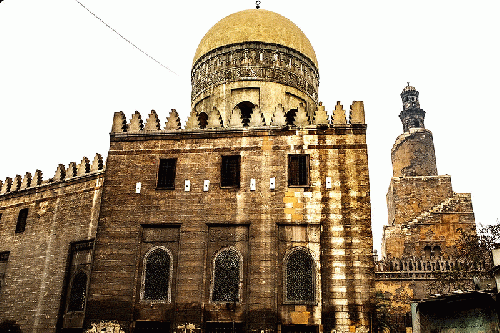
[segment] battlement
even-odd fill
[[[408,258],[388,258],[375,262],[375,271],[378,280],[385,279],[409,279],[413,280],[424,279],[430,279],[435,278],[435,274],[453,271],[459,269],[463,266],[463,263],[455,259],[445,259],[442,257],[435,258],[423,257],[410,257]],[[484,269],[485,265],[485,262],[478,262],[471,269],[480,271]]]
[[[105,168],[102,156],[97,153],[92,162],[86,157],[83,157],[82,161],[78,164],[74,162],[69,163],[67,169],[63,164],[59,164],[56,169],[54,177],[46,180],[42,179],[43,175],[42,171],[37,169],[33,175],[27,171],[23,178],[19,175],[17,175],[13,178],[7,177],[5,181],[0,181],[0,196],[22,191],[37,187],[45,186],[50,184],[68,181],[85,177],[91,175],[99,174],[103,172]]]
[[[348,126],[355,124],[365,124],[365,116],[364,105],[362,101],[354,101],[350,107],[349,118],[339,101],[331,116],[320,102],[312,117],[310,118],[303,103],[296,109],[285,112],[284,108],[280,103],[276,106],[270,119],[266,119],[264,114],[258,106],[254,108],[249,116],[243,114],[239,108],[235,107],[227,121],[223,120],[219,111],[214,107],[209,113],[192,111],[185,124],[184,128],[181,127],[181,120],[176,110],[172,109],[163,127],[155,110],[151,110],[145,122],[142,119],[140,112],[135,111],[128,123],[123,111],[114,113],[113,123],[111,133],[136,133],[147,134],[153,132],[165,132],[207,130],[225,130],[272,127],[276,128],[285,127],[296,128]]]

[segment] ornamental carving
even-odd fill
[[[211,51],[203,56],[194,64],[191,76],[192,90],[191,100],[194,100],[209,87],[232,82],[249,80],[274,82],[293,87],[303,92],[316,101],[318,96],[319,75],[316,67],[311,60],[295,50],[279,45],[256,42],[249,42],[240,44],[227,45]]]

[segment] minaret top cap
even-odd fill
[[[404,87],[402,92],[401,95],[407,92],[412,91],[417,91],[415,87],[409,85],[409,81],[408,84],[408,85]]]

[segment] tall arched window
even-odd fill
[[[304,248],[295,248],[286,256],[285,263],[285,302],[309,303],[315,301],[315,277],[314,260],[308,250]]]
[[[148,253],[145,258],[144,271],[143,300],[156,300],[167,301],[169,300],[170,290],[171,266],[172,262],[170,254],[163,248],[156,248]]]
[[[217,254],[214,260],[213,285],[212,288],[212,302],[239,302],[239,290],[241,277],[242,259],[239,253],[235,249],[229,248],[221,251]]]
[[[28,208],[25,208],[21,209],[18,216],[18,220],[16,225],[16,229],[15,232],[17,233],[21,233],[25,231],[26,224],[27,220],[28,212]]]
[[[84,271],[79,271],[74,277],[71,285],[71,289],[69,297],[68,312],[77,311],[83,311],[84,309],[86,293],[87,285],[87,275]]]

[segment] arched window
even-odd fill
[[[291,251],[286,258],[285,263],[285,291],[286,289],[285,300],[288,302],[315,302],[315,277],[314,260],[308,250],[304,248],[298,248]]]
[[[86,293],[87,285],[87,275],[84,271],[79,271],[74,277],[71,285],[71,289],[69,297],[68,312],[77,311],[83,311],[84,309]]]
[[[255,106],[254,104],[248,101],[243,101],[236,106],[240,109],[241,113],[242,122],[244,127],[248,127],[250,122],[251,114],[253,113],[253,109]]]
[[[441,250],[440,246],[434,246],[433,249],[433,256],[438,257],[442,256],[441,255]]]
[[[163,248],[156,248],[145,255],[143,295],[143,300],[153,300],[168,301],[170,293],[170,286],[171,268],[172,262],[170,254]]]
[[[221,251],[217,254],[214,260],[213,282],[212,291],[212,302],[239,302],[239,291],[241,276],[242,258],[237,250],[229,248]]]
[[[293,126],[294,124],[296,114],[298,111],[298,109],[291,109],[287,112],[286,113],[286,121],[287,125]]]
[[[425,246],[424,249],[424,253],[426,258],[430,258],[431,254],[431,247],[429,246]]]
[[[18,220],[16,225],[16,229],[15,232],[17,233],[21,233],[25,231],[26,224],[27,220],[28,212],[28,208],[23,208],[25,209],[21,209],[18,216]]]
[[[201,129],[205,129],[208,123],[208,117],[207,113],[203,112],[200,112],[198,116],[199,125]]]

